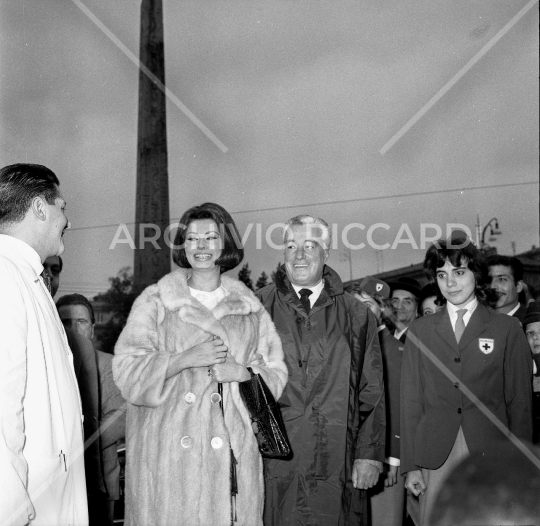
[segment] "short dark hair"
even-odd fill
[[[57,311],[63,306],[80,305],[86,307],[90,314],[92,324],[95,324],[95,317],[93,308],[90,302],[87,298],[80,294],[75,293],[73,294],[65,295],[60,298],[56,303]]]
[[[427,251],[423,265],[424,269],[430,280],[435,283],[438,292],[437,299],[442,302],[444,298],[438,286],[436,277],[438,269],[444,266],[447,260],[454,266],[459,268],[464,262],[473,273],[475,278],[476,286],[475,294],[479,301],[484,304],[488,304],[496,300],[496,294],[493,290],[489,288],[488,279],[488,269],[486,261],[481,251],[477,249],[470,239],[462,233],[456,231],[447,239],[440,239],[431,245]]]
[[[12,224],[21,222],[35,197],[42,196],[48,204],[54,204],[56,199],[59,195],[58,187],[60,183],[57,177],[51,170],[44,166],[36,164],[26,164],[20,163],[6,166],[0,170],[0,224]]]
[[[239,265],[243,259],[244,251],[238,230],[230,214],[221,206],[215,203],[207,202],[189,209],[182,215],[175,238],[173,252],[173,260],[179,267],[186,268],[191,268],[185,253],[185,233],[190,223],[196,220],[205,219],[211,219],[217,224],[220,234],[223,238],[223,247],[221,255],[216,261],[216,265],[219,265],[222,273],[232,269]]]
[[[522,281],[524,272],[523,265],[521,261],[517,257],[505,256],[497,254],[493,254],[488,257],[487,262],[488,267],[497,266],[497,265],[511,268],[513,277],[516,284],[520,281]]]

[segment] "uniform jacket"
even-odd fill
[[[250,364],[256,352],[264,356],[265,366],[253,366],[253,372],[260,373],[274,395],[279,397],[288,378],[280,340],[268,315],[253,294],[240,282],[222,275],[222,285],[229,294],[211,311],[190,295],[186,280],[188,271],[180,268],[146,289],[136,301],[115,349],[113,364],[114,378],[128,404],[126,434],[126,525],[155,526],[177,524],[185,526],[231,526],[230,478],[230,446],[238,462],[237,526],[256,526],[262,524],[263,496],[262,461],[247,411],[239,395],[238,383],[223,383],[224,418],[216,399],[213,403],[210,395],[217,393],[218,385],[208,374],[206,367],[186,369],[167,380],[166,373],[171,355],[183,352],[215,335],[223,339],[230,352],[240,364]]]
[[[33,526],[46,526],[88,525],[88,517],[83,454],[82,412],[73,365],[73,358],[67,342],[65,332],[52,299],[39,276],[43,268],[38,254],[29,245],[9,236],[0,235],[0,519],[1,526],[24,526],[31,520]]]
[[[530,378],[532,373],[529,347],[519,323],[515,318],[488,310],[485,306],[479,303],[457,345],[447,308],[434,314],[415,320],[410,327],[403,358],[401,388],[401,459],[402,473],[420,468],[437,469],[445,462],[461,426],[470,452],[488,451],[492,442],[504,436],[489,419],[463,392],[463,385],[471,390],[496,418],[519,438],[530,441],[532,437],[531,392]],[[420,343],[449,371],[458,379],[450,379],[419,348]]]
[[[384,369],[384,380],[386,403],[387,416],[386,425],[386,457],[400,458],[400,387],[401,369],[404,345],[390,333],[390,331],[385,327],[379,333],[379,339],[382,353]]]
[[[382,361],[376,329],[376,319],[366,307],[344,291],[340,277],[327,265],[324,271],[325,288],[308,314],[304,310],[282,267],[276,276],[276,283],[259,290],[258,295],[271,316],[281,337],[289,372],[289,382],[279,401],[292,448],[292,458],[288,460],[269,460],[266,466],[265,526],[358,524],[362,517],[360,492],[352,488],[351,476],[354,459],[384,460],[385,412]]]

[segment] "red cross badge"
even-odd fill
[[[492,352],[494,348],[494,340],[492,339],[484,339],[480,338],[479,341],[479,348],[484,354],[488,354]]]

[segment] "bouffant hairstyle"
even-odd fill
[[[44,166],[36,164],[28,164],[20,163],[6,166],[0,170],[0,225],[15,224],[23,220],[35,197],[42,196],[48,204],[54,204],[56,199],[59,195],[59,181],[56,175],[51,170]]]
[[[222,252],[215,264],[220,266],[221,274],[238,266],[243,259],[244,251],[238,230],[230,214],[221,206],[215,203],[207,202],[189,209],[183,214],[180,220],[174,243],[173,256],[173,260],[179,267],[186,268],[191,268],[185,253],[185,238],[187,229],[190,223],[196,220],[207,219],[211,219],[217,224],[223,244]]]
[[[458,231],[454,231],[448,239],[441,239],[433,243],[427,251],[423,265],[426,273],[431,282],[435,285],[437,292],[437,300],[441,302],[446,301],[438,286],[436,277],[438,269],[442,268],[447,260],[454,266],[459,268],[463,263],[473,272],[476,284],[475,292],[476,296],[480,302],[486,305],[496,300],[496,294],[493,290],[489,288],[488,277],[488,269],[486,261],[482,252],[474,245],[469,237],[465,233]]]

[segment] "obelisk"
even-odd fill
[[[138,291],[156,282],[171,270],[170,250],[165,242],[164,234],[169,222],[168,160],[167,155],[166,114],[166,98],[163,89],[165,80],[163,17],[162,0],[141,0],[140,62],[161,82],[162,86],[156,85],[155,80],[141,67],[139,75],[138,143],[135,233],[134,288]]]

